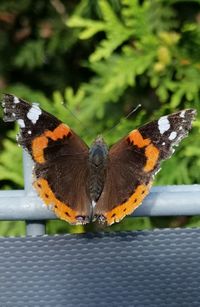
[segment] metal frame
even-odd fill
[[[45,206],[36,194],[32,187],[32,172],[31,172],[33,165],[32,161],[28,154],[24,151],[23,156],[24,178],[24,190],[0,191],[0,220],[25,220],[27,225],[27,235],[41,235],[45,233],[45,220],[56,219],[54,213]],[[150,193],[139,208],[134,212],[133,216],[157,216],[200,215],[200,185],[180,185],[176,186],[171,186],[153,187]]]

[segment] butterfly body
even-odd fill
[[[89,190],[90,198],[93,203],[92,207],[94,207],[100,196],[102,192],[104,185],[106,177],[107,172],[108,156],[108,148],[104,141],[102,137],[97,137],[93,143],[89,151]]]
[[[183,110],[160,118],[132,131],[125,137],[120,140],[109,149],[101,136],[97,137],[90,148],[85,143],[70,127],[64,124],[57,118],[41,109],[38,104],[31,104],[10,94],[6,94],[3,99],[4,115],[4,121],[17,121],[20,127],[20,133],[17,142],[27,150],[35,163],[34,170],[34,187],[47,206],[51,207],[58,217],[72,224],[85,224],[95,220],[108,225],[119,221],[125,216],[132,213],[141,203],[149,191],[155,175],[160,168],[160,163],[171,156],[176,145],[187,135],[196,112],[192,109]]]

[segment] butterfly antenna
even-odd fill
[[[139,104],[125,116],[125,119],[127,119],[141,107],[141,104]],[[121,124],[121,120],[109,130],[104,134],[107,134],[111,132],[111,131]]]
[[[85,125],[78,117],[66,104],[62,103],[63,107],[66,109],[67,109],[68,112],[82,125],[83,129],[88,130],[88,126],[87,128]]]

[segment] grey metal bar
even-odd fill
[[[31,158],[25,150],[23,152],[23,159],[24,179],[24,189],[25,197],[32,197],[36,196],[36,192],[33,190],[32,185],[33,175],[32,177],[33,162]],[[26,221],[26,231],[27,235],[32,236],[41,235],[45,234],[45,225],[44,221],[37,221],[28,220],[30,221]],[[23,203],[26,204],[27,202]]]
[[[24,185],[25,193],[27,194],[36,195],[36,194],[32,187],[32,180],[33,180],[32,176],[33,162],[29,154],[24,150],[23,153],[23,165],[24,181]]]
[[[142,205],[134,212],[134,216],[161,216],[194,215],[200,215],[200,185],[180,185],[178,186],[170,186],[156,187],[152,188],[151,192],[144,201]],[[44,220],[55,219],[56,217],[53,212],[46,207],[39,198],[38,196],[32,196],[26,195],[24,191],[0,191],[0,220]]]
[[[135,211],[134,216],[177,216],[184,215],[189,216],[196,215],[200,215],[200,185],[176,185],[172,186],[153,187],[151,191],[152,191],[147,197],[144,201],[142,205]]]
[[[24,191],[22,190],[20,191],[0,191],[0,220],[41,220],[54,219],[56,218],[52,211],[48,210],[48,209],[36,195],[34,196],[26,195]]]
[[[44,235],[45,233],[45,222],[43,221],[27,221],[26,224],[26,234],[29,236],[33,236]]]

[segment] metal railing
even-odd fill
[[[45,220],[53,219],[57,218],[52,211],[45,206],[32,188],[32,170],[33,164],[31,159],[25,151],[23,154],[24,182],[24,190],[12,190],[0,191],[0,220],[26,220],[27,235],[41,235],[45,233]],[[171,186],[153,187],[150,194],[146,198],[141,206],[134,212],[133,216],[175,216],[184,215],[188,216],[195,215],[200,215],[200,185],[180,185],[176,186]]]

